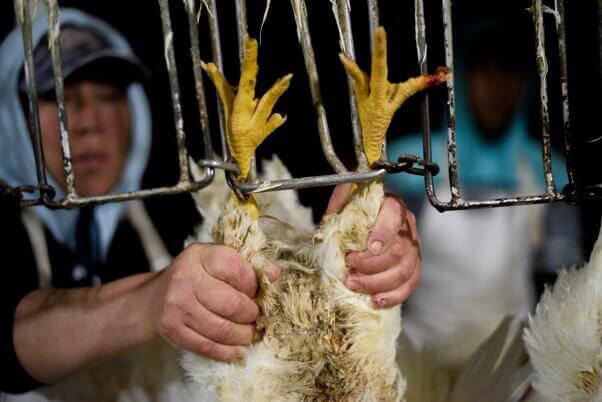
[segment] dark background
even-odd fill
[[[275,110],[288,116],[288,122],[265,142],[257,153],[260,159],[277,152],[295,177],[332,173],[321,151],[316,121],[290,3],[286,0],[272,0],[260,46],[257,94],[263,94],[276,79],[289,72],[295,73],[292,86],[279,102]],[[144,188],[175,184],[178,173],[172,107],[165,64],[158,2],[146,0],[92,1],[59,1],[59,5],[78,7],[108,21],[128,38],[135,51],[152,72],[152,79],[145,84],[153,110],[154,140],[149,168],[144,180]],[[602,183],[598,162],[601,149],[600,142],[589,142],[600,136],[600,110],[599,6],[596,0],[566,1],[569,84],[572,128],[578,143],[576,149],[579,179],[584,183]],[[350,169],[354,164],[345,73],[338,60],[338,36],[329,0],[306,0],[310,25],[321,81],[322,95],[336,152]],[[388,33],[389,81],[396,82],[418,74],[414,45],[413,1],[386,0],[380,2],[381,21]],[[199,120],[190,61],[187,18],[182,1],[170,1],[187,139],[193,156],[203,157]],[[515,29],[524,31],[524,42],[533,44],[531,16],[525,9],[531,4],[527,1],[493,2],[455,0],[453,9],[454,35],[457,39],[476,22],[493,15],[511,15],[520,20]],[[238,81],[239,71],[234,0],[217,0],[226,76],[232,84]],[[557,53],[553,16],[546,15],[546,42],[550,70],[548,82],[552,131],[556,144],[561,143],[561,115],[557,66],[555,62]],[[444,64],[441,2],[425,0],[429,63],[430,69]],[[367,8],[364,0],[351,0],[357,59],[364,71],[369,69]],[[420,130],[420,96],[408,100],[394,120],[388,136],[400,136]],[[600,203],[586,203],[582,207],[586,256],[597,235],[600,222]],[[332,188],[316,188],[301,191],[302,202],[313,208],[316,219],[320,218]],[[183,204],[184,208],[173,208],[160,219],[159,226],[167,227],[186,218],[192,206],[187,195],[168,200],[172,207]],[[247,1],[249,34],[257,39],[266,0]],[[15,26],[12,1],[5,1],[0,8],[0,39]],[[202,60],[212,61],[205,9],[199,23]],[[210,110],[214,146],[219,151],[213,85],[205,78],[205,87]],[[432,122],[440,121],[444,107],[443,88],[431,90]],[[534,135],[538,133],[538,106],[533,104],[532,123]],[[160,213],[161,202],[152,200],[148,205]],[[173,219],[174,214],[180,214],[182,219]]]

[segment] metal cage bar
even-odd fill
[[[370,44],[374,43],[374,33],[379,24],[380,17],[379,16],[379,8],[377,0],[367,0],[368,14],[369,18],[370,34]]]
[[[448,152],[449,184],[452,199],[448,202],[443,202],[437,198],[431,172],[425,171],[425,187],[427,196],[432,205],[440,211],[470,209],[544,203],[563,201],[575,201],[577,196],[560,193],[556,190],[552,173],[550,130],[549,124],[547,86],[547,60],[545,52],[543,13],[542,0],[533,0],[533,22],[535,26],[535,38],[537,46],[537,61],[540,84],[540,107],[542,122],[542,154],[547,190],[544,194],[502,198],[491,200],[478,201],[464,200],[461,195],[459,188],[458,169],[456,156],[455,119],[455,102],[453,78],[448,81]],[[425,34],[424,7],[423,0],[415,0],[415,9],[416,44],[421,73],[426,74],[426,54],[427,48]],[[453,51],[452,36],[453,30],[451,17],[452,7],[451,0],[442,0],[442,6],[444,30],[444,40],[446,64],[448,68],[453,69]],[[423,145],[424,159],[432,164],[432,155],[428,95],[422,103]],[[568,98],[568,89],[566,85],[566,70],[561,80],[563,98]],[[568,103],[566,103],[565,126],[565,136],[567,136]],[[560,53],[561,65],[566,54]],[[579,198],[594,198],[580,194]],[[557,20],[557,24],[562,25],[563,20]],[[572,143],[572,138],[568,138],[567,142]]]
[[[41,189],[48,186],[44,162],[44,155],[42,145],[37,92],[35,88],[35,75],[33,57],[32,32],[32,24],[29,6],[23,6],[21,15],[23,16],[21,23],[21,28],[23,37],[25,61],[24,66],[27,88],[29,113],[28,117],[30,129],[32,132],[31,136],[36,166],[36,173],[41,197],[37,200],[25,200],[24,206],[34,205],[40,202],[45,196]]]
[[[197,26],[197,21],[194,8],[194,2],[184,0],[184,3],[188,17],[189,31],[191,46],[192,66],[195,82],[195,88],[197,100],[199,107],[200,120],[204,150],[204,155],[206,159],[212,158],[213,149],[211,135],[208,112],[201,70],[200,68],[201,62],[200,53],[199,38]],[[202,3],[198,11],[200,18],[200,13],[202,8]]]
[[[570,187],[575,189],[576,183],[574,152],[573,146],[574,140],[571,129],[568,90],[568,74],[566,48],[565,25],[566,19],[564,5],[564,0],[555,0],[557,14],[555,26],[558,40],[558,51],[560,71],[562,108],[564,143],[568,179]]]
[[[71,157],[71,152],[69,139],[67,115],[65,110],[64,97],[64,86],[60,53],[61,46],[59,35],[60,31],[58,2],[56,0],[46,1],[49,8],[48,13],[49,24],[48,43],[50,50],[52,62],[52,66],[55,82],[55,89],[59,119],[61,147],[63,158],[63,165],[66,179],[67,193],[67,199],[72,199],[76,197],[75,185],[75,181]]]
[[[548,194],[554,194],[556,190],[553,177],[551,153],[550,124],[548,105],[547,78],[548,67],[545,49],[545,33],[544,29],[542,0],[534,0],[533,6],[533,16],[535,28],[536,40],[536,52],[537,68],[539,77],[540,99],[540,110],[542,125],[542,145],[544,172],[547,189]]]
[[[212,53],[213,61],[222,72],[223,70],[223,60],[220,37],[218,15],[217,11],[216,0],[207,0],[207,3],[210,9],[208,12],[208,17],[211,41]],[[225,120],[223,107],[218,98],[217,100],[217,106],[220,132],[221,148],[223,161],[229,161],[229,154],[225,131]]]
[[[361,146],[354,95],[349,84],[356,151],[360,167],[358,172],[348,172],[334,151],[328,126],[326,112],[321,99],[319,80],[304,0],[291,0],[300,45],[309,79],[309,86],[317,117],[318,129],[323,152],[336,174],[271,181],[238,183],[231,179],[230,184],[240,197],[250,193],[331,185],[336,183],[361,181],[383,177],[385,173],[403,171],[424,176],[426,194],[431,203],[440,211],[592,199],[600,199],[599,186],[590,191],[577,191],[573,156],[574,138],[570,130],[564,23],[564,3],[556,0],[556,10],[551,10],[556,18],[556,30],[559,52],[563,128],[571,193],[559,193],[555,188],[552,172],[547,90],[547,62],[545,47],[543,11],[551,11],[542,5],[542,0],[534,0],[532,9],[537,47],[537,61],[540,85],[540,108],[542,116],[542,153],[547,190],[545,194],[480,201],[463,200],[460,191],[456,156],[455,95],[453,78],[447,82],[448,144],[448,163],[452,200],[444,203],[437,198],[432,178],[438,171],[438,166],[432,162],[432,150],[428,94],[422,104],[423,142],[423,160],[413,155],[402,155],[397,164],[384,160],[367,169]],[[41,140],[31,34],[31,19],[28,1],[24,2],[21,20],[25,54],[25,75],[28,88],[29,118],[38,184],[10,188],[0,182],[2,193],[18,193],[39,191],[39,198],[20,200],[22,206],[43,204],[53,208],[59,208],[126,200],[198,190],[212,182],[214,169],[222,169],[235,173],[239,169],[230,161],[225,133],[224,115],[221,103],[217,101],[222,153],[223,159],[214,159],[215,153],[212,146],[206,102],[200,65],[200,50],[194,0],[183,0],[188,16],[192,64],[194,72],[196,95],[199,108],[205,158],[197,162],[206,169],[203,179],[197,182],[190,181],[178,78],[173,43],[173,33],[168,0],[159,0],[164,41],[174,116],[180,171],[178,183],[174,186],[93,197],[77,197],[70,157],[68,126],[64,103],[63,80],[60,57],[58,3],[54,0],[47,0],[49,8],[49,38],[57,96],[57,106],[61,127],[61,145],[67,182],[67,198],[54,201],[53,189],[47,184]],[[415,30],[418,61],[422,75],[427,73],[427,44],[425,32],[424,0],[415,0]],[[347,0],[335,0],[333,10],[341,26],[341,48],[350,58],[354,58],[350,12]],[[206,0],[213,60],[223,72],[223,64],[216,0]],[[451,0],[442,0],[444,34],[445,62],[449,68],[453,67],[452,8]],[[243,58],[243,39],[247,33],[246,0],[234,0],[239,42],[239,58]],[[371,37],[378,24],[379,13],[377,0],[366,0]],[[413,167],[417,162],[422,168]]]
[[[325,109],[321,97],[319,80],[312,43],[307,20],[307,13],[304,0],[291,0],[291,4],[295,18],[298,37],[303,53],[306,70],[308,74],[311,95],[318,121],[318,128],[323,152],[334,171],[338,173],[342,173],[347,172],[347,170],[336,154],[333,147],[328,125]]]
[[[188,155],[186,145],[186,138],[184,128],[184,122],[182,114],[182,107],[180,101],[180,90],[173,42],[174,42],[168,0],[159,0],[161,16],[161,20],[164,38],[165,58],[169,79],[172,101],[173,112],[175,125],[180,173],[178,182],[181,183],[189,180]]]
[[[357,102],[356,96],[353,89],[351,78],[347,75],[347,79],[353,138],[355,154],[358,164],[359,170],[368,170],[368,165],[367,160],[363,150],[363,146],[361,138],[361,128],[359,118]],[[351,23],[351,19],[348,0],[336,0],[338,19],[340,26],[342,36],[340,46],[342,51],[350,60],[356,60],[354,43]]]

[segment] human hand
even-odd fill
[[[152,316],[155,329],[161,336],[174,345],[191,351],[208,358],[225,361],[231,361],[243,357],[245,346],[252,343],[256,337],[254,322],[259,312],[257,304],[253,301],[257,288],[257,280],[252,266],[233,249],[228,246],[193,243],[181,252],[167,269],[161,273],[153,300]],[[279,274],[275,270],[267,273],[271,281]]]
[[[420,252],[420,242],[414,214],[406,208],[397,197],[387,194],[368,240],[368,250],[361,252],[351,252],[346,257],[349,273],[347,279],[347,286],[352,290],[371,294],[375,307],[379,308],[392,306],[401,303],[406,300],[417,286],[420,276],[421,261]],[[341,209],[345,205],[351,184],[339,184],[334,190],[327,208],[327,213],[331,213]]]

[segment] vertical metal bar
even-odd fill
[[[237,28],[239,48],[239,59],[241,62],[241,69],[244,56],[244,39],[248,34],[246,3],[246,0],[235,0],[235,1]]]
[[[221,48],[221,43],[219,29],[219,23],[216,2],[216,0],[207,0],[210,10],[208,13],[208,18],[211,38],[212,50],[212,54],[214,62],[220,71],[224,72],[223,67],[223,60]],[[223,107],[219,99],[217,99],[217,105],[219,120],[220,135],[222,151],[222,156],[224,161],[228,160],[229,156],[228,148],[225,131],[225,120]]]
[[[239,57],[241,69],[242,70],[243,61],[244,57],[244,40],[248,35],[247,15],[246,0],[235,0],[236,15],[237,27],[238,41],[239,47]],[[257,177],[256,157],[253,155],[247,181],[254,181]]]
[[[425,30],[424,5],[424,0],[415,0],[415,34],[416,40],[417,56],[421,74],[426,75],[428,70],[427,67],[427,47]],[[423,160],[432,161],[431,135],[428,92],[427,91],[421,104],[421,112],[423,135]],[[438,202],[435,192],[432,173],[427,169],[424,177],[426,194],[430,202],[434,205]]]
[[[47,0],[49,24],[48,43],[51,55],[53,72],[55,81],[55,89],[59,119],[61,146],[63,157],[63,164],[66,177],[67,194],[67,198],[71,199],[77,196],[75,190],[75,182],[71,157],[71,153],[68,130],[67,115],[65,111],[64,98],[64,88],[62,68],[60,54],[61,45],[59,35],[60,37],[59,10],[57,0]]]
[[[185,7],[188,15],[189,31],[191,44],[192,62],[195,84],[196,95],[199,106],[200,119],[205,155],[205,159],[213,158],[213,151],[208,114],[205,94],[200,66],[201,61],[200,54],[199,38],[194,7],[195,2],[184,1]]]
[[[324,154],[333,169],[339,174],[348,171],[339,159],[334,151],[329,131],[325,109],[321,98],[318,74],[310,35],[308,27],[307,13],[304,0],[291,0],[297,28],[298,38],[302,48],[306,69],[308,74],[312,98],[317,115],[320,138],[321,143]]]
[[[379,19],[380,21],[379,15],[378,0],[367,0],[368,12],[369,17],[370,39],[370,46],[372,46],[374,39],[374,33],[376,29],[379,25]]]
[[[44,154],[41,139],[41,134],[38,105],[37,91],[35,85],[35,74],[33,56],[32,29],[32,23],[29,4],[21,2],[20,6],[23,10],[16,10],[22,13],[23,17],[21,24],[23,38],[25,62],[24,66],[28,97],[28,105],[29,113],[28,117],[36,167],[37,180],[40,187],[47,185],[46,173],[44,163]]]
[[[167,0],[159,0],[160,9],[164,43],[165,57],[169,78],[176,133],[180,171],[179,183],[189,181],[190,177],[188,163],[188,157],[185,138],[184,125],[180,100],[180,90],[178,80],[177,70],[173,45],[173,31],[171,25],[169,7]]]
[[[568,83],[565,28],[566,18],[564,4],[564,0],[556,0],[556,10],[558,13],[558,19],[555,26],[557,31],[559,51],[560,74],[563,124],[567,171],[569,182],[571,185],[575,185],[575,164],[574,151],[575,140],[571,130],[569,108]]]
[[[534,0],[533,15],[535,28],[536,42],[537,49],[536,50],[537,68],[539,76],[540,86],[540,108],[542,123],[542,135],[544,171],[547,188],[548,193],[556,193],[553,177],[552,170],[550,128],[548,106],[547,83],[546,78],[548,69],[547,64],[547,60],[545,52],[545,39],[542,4],[542,0]]]
[[[363,144],[356,97],[352,87],[352,79],[347,75],[347,79],[349,96],[354,147],[355,152],[358,163],[359,170],[366,170],[368,167],[367,160],[363,150]],[[349,6],[347,0],[337,0],[337,8],[344,42],[341,45],[342,50],[348,58],[355,61],[355,55],[350,13]]]
[[[458,182],[458,171],[456,143],[456,129],[455,106],[455,95],[453,61],[453,38],[451,0],[442,0],[443,19],[444,29],[444,39],[446,66],[450,69],[452,76],[447,82],[448,94],[448,153],[449,173],[451,196],[451,203],[454,204],[460,197]]]
[[[378,5],[378,0],[367,0],[368,14],[369,18],[370,40],[370,49],[372,52],[372,46],[374,42],[374,35],[375,31],[380,24],[379,10]],[[385,136],[382,146],[382,157],[387,160],[387,137]]]

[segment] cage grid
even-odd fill
[[[428,93],[424,97],[421,107],[423,135],[423,156],[401,155],[397,161],[381,160],[369,167],[363,152],[356,100],[349,80],[348,85],[354,148],[359,167],[355,172],[348,171],[335,152],[330,135],[326,111],[321,98],[319,78],[304,0],[290,0],[309,83],[322,150],[335,174],[281,180],[258,181],[253,167],[250,179],[246,182],[238,182],[233,178],[239,169],[230,159],[225,137],[224,114],[221,103],[217,100],[221,157],[212,142],[200,61],[198,18],[202,9],[206,8],[213,60],[222,72],[224,65],[219,30],[219,18],[215,0],[183,0],[188,19],[191,48],[191,62],[199,111],[204,158],[196,161],[204,170],[202,180],[194,181],[189,172],[187,147],[177,68],[174,51],[174,38],[168,0],[159,0],[165,57],[170,87],[179,163],[179,179],[175,185],[99,196],[83,197],[77,195],[71,160],[67,115],[65,110],[59,34],[60,20],[57,0],[44,0],[48,10],[49,32],[54,33],[48,36],[55,82],[57,110],[59,116],[61,147],[67,187],[65,199],[55,200],[55,191],[47,182],[41,138],[32,44],[32,7],[40,0],[14,0],[17,18],[22,30],[25,59],[24,65],[29,109],[29,121],[38,183],[11,187],[0,181],[0,194],[17,200],[22,207],[44,205],[51,208],[64,208],[196,191],[212,183],[215,169],[225,170],[229,184],[239,197],[260,192],[315,187],[380,178],[389,173],[405,172],[424,176],[425,192],[432,205],[440,211],[546,203],[561,201],[572,202],[602,198],[597,185],[579,188],[575,171],[575,138],[570,127],[565,30],[565,16],[563,0],[555,0],[553,8],[544,5],[541,0],[532,0],[531,9],[535,33],[537,70],[539,78],[539,100],[541,124],[542,154],[546,191],[542,194],[474,201],[462,198],[458,172],[455,118],[455,92],[453,75],[452,0],[442,0],[443,34],[446,67],[452,72],[452,79],[447,81],[447,147],[450,201],[441,201],[436,194],[432,178],[441,170],[432,160],[431,137]],[[545,49],[544,12],[554,15],[560,77],[564,147],[569,183],[563,191],[556,189],[552,169],[547,79],[548,61]],[[330,0],[339,31],[339,47],[348,58],[355,60],[355,56],[350,3],[346,0]],[[421,74],[427,74],[427,47],[424,0],[414,0],[414,18],[417,59]],[[243,55],[243,41],[247,33],[247,0],[235,0],[239,61]],[[366,0],[371,38],[379,22],[378,0]],[[24,199],[25,193],[38,194]]]

